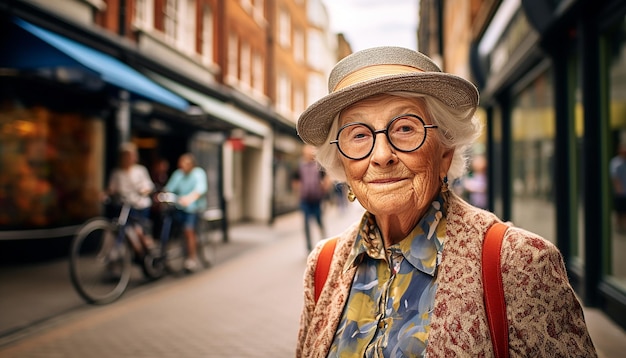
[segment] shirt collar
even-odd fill
[[[431,204],[426,213],[407,237],[397,244],[388,249],[395,251],[399,250],[407,261],[417,269],[432,276],[440,262],[445,239],[446,223],[442,196],[438,196]],[[366,255],[374,259],[380,259],[388,261],[387,255],[382,238],[373,214],[366,212],[362,218],[359,230],[350,254],[344,267],[344,271],[359,264]]]

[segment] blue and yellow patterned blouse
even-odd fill
[[[361,226],[351,253],[346,264],[345,270],[354,265],[358,267],[346,306],[329,352],[328,357],[410,357],[423,356],[427,345],[436,288],[434,281],[436,269],[441,259],[445,234],[445,214],[443,210],[443,200],[439,198],[433,202],[425,215],[408,236],[399,243],[385,249],[381,235],[373,215],[366,213],[362,219]]]

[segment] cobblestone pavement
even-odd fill
[[[0,337],[0,357],[228,357],[293,357],[302,302],[302,275],[305,265],[306,251],[301,229],[301,214],[293,213],[281,217],[271,226],[249,224],[233,227],[231,237],[234,245],[247,244],[240,255],[236,255],[212,268],[183,278],[174,278],[147,285],[138,285],[116,302],[105,306],[94,306],[80,304],[52,318],[28,324],[26,328]],[[585,309],[591,334],[601,357],[621,357],[626,350],[626,333],[596,309]],[[358,217],[360,208],[352,205],[345,212],[332,208],[326,214],[327,234],[337,233]],[[46,299],[41,297],[29,304],[46,306]]]

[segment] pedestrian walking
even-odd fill
[[[313,246],[310,223],[313,219],[318,226],[322,237],[325,237],[324,227],[322,217],[322,202],[326,196],[331,183],[325,172],[319,166],[315,159],[315,147],[310,145],[304,145],[302,149],[302,157],[297,170],[294,174],[293,179],[293,189],[299,195],[300,201],[300,207],[304,217],[304,230],[307,250],[310,252]]]
[[[471,176],[466,177],[462,181],[465,189],[468,193],[468,199],[471,204],[477,207],[484,209],[488,209],[487,186],[487,159],[482,155],[476,155],[471,162],[471,167],[472,171]]]
[[[329,94],[308,107],[299,118],[297,128],[302,141],[317,147],[317,160],[333,178],[348,182],[350,198],[358,200],[366,210],[362,218],[337,237],[320,242],[309,255],[304,281],[304,302],[297,351],[297,357],[480,357],[500,356],[505,351],[516,357],[597,357],[587,329],[581,306],[569,282],[561,254],[553,244],[533,233],[504,223],[494,214],[469,204],[449,189],[447,184],[464,175],[467,150],[481,132],[480,122],[474,116],[479,97],[476,87],[465,79],[442,72],[430,58],[413,50],[396,47],[378,47],[357,52],[341,60],[330,73]],[[496,243],[483,249],[484,240]]]

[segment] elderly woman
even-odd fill
[[[483,295],[481,255],[486,231],[499,220],[494,214],[472,206],[448,190],[448,183],[462,175],[466,167],[466,151],[482,129],[473,115],[478,105],[478,90],[468,81],[440,70],[427,56],[408,49],[393,47],[380,47],[357,52],[340,61],[330,74],[329,94],[309,107],[299,118],[297,129],[303,141],[318,147],[317,160],[334,179],[345,181],[349,186],[349,197],[358,199],[366,211],[361,220],[334,239],[336,245],[326,276],[316,278],[318,261],[329,240],[322,240],[309,255],[304,281],[304,301],[297,351],[297,357],[488,357],[495,355]],[[508,226],[501,247],[501,270],[508,328],[508,351],[512,357],[595,357],[596,353],[585,324],[582,308],[569,283],[561,255],[554,245],[533,233]]]

